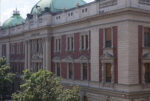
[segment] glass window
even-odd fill
[[[106,69],[105,67],[106,71],[106,82],[111,82],[111,77],[112,79],[111,74],[111,64],[110,63],[106,63]]]
[[[55,52],[60,52],[61,50],[61,39],[60,38],[56,38],[55,41],[54,45],[55,47]]]
[[[59,76],[60,76],[60,71],[61,73],[60,68],[60,63],[57,63],[56,66],[56,75]]]
[[[89,40],[88,35],[85,36],[86,42],[86,49],[90,48],[89,47]]]
[[[6,58],[6,45],[4,45],[6,44],[2,45],[2,56],[5,56]]]
[[[71,63],[69,63],[69,69],[68,67],[69,71],[68,69],[69,76],[68,74],[69,78],[69,79],[73,79],[73,64]]]
[[[81,49],[84,49],[84,36],[82,34],[81,39]]]
[[[67,50],[71,49],[70,48],[70,38],[68,36],[67,41]]]
[[[88,50],[89,48],[89,34],[82,34],[80,37],[80,49],[83,50]]]
[[[144,47],[150,47],[150,28],[144,28]]]
[[[73,36],[68,36],[67,39],[66,43],[67,42],[66,44],[67,48],[67,51],[73,51],[74,47],[74,40]]]
[[[146,63],[145,66],[145,81],[146,83],[150,83],[150,63]]]
[[[72,36],[71,38],[71,50],[75,49],[74,48],[74,40]]]
[[[82,66],[82,71],[83,73],[82,72],[83,76],[83,80],[88,80],[88,65],[85,63],[82,64],[83,68]]]
[[[111,32],[111,28],[106,28],[105,31],[105,47],[107,48],[111,48],[112,44]]]

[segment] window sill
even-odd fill
[[[150,47],[143,47],[143,49],[150,49]]]
[[[112,50],[113,48],[114,47],[107,48],[105,47],[102,49],[107,50]]]
[[[66,52],[74,52],[74,50],[66,50]]]
[[[79,51],[90,51],[90,49],[79,49]]]
[[[140,4],[149,5],[150,5],[150,2],[139,1]]]

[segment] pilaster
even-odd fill
[[[28,61],[27,59],[28,63],[28,67],[26,68],[32,68],[30,67],[31,65],[31,48],[30,41],[28,41]]]
[[[9,41],[6,45],[6,62],[9,63],[10,61],[10,45]]]
[[[25,54],[24,52],[25,56],[24,54],[25,58],[25,67],[24,65],[25,69],[25,71],[28,67],[28,42],[27,41],[23,42],[25,43]]]
[[[99,29],[97,28],[91,28],[91,44],[90,42],[91,50],[91,68],[92,66],[91,71],[91,81],[99,81]]]
[[[51,38],[49,37],[47,38],[46,39],[46,53],[45,51],[46,57],[45,56],[46,60],[46,68],[47,70],[51,70],[51,66],[50,68],[51,64],[51,40],[50,42]]]
[[[46,38],[44,38],[42,39],[43,49],[43,69],[46,70]]]

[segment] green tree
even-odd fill
[[[80,98],[79,93],[79,87],[73,87],[73,89],[66,89],[62,86],[60,82],[60,78],[57,77],[52,73],[48,71],[42,70],[38,71],[40,72],[32,73],[27,70],[24,72],[24,76],[23,78],[25,83],[20,86],[21,89],[22,90],[17,93],[13,94],[12,98],[13,98],[14,101],[79,101]]]
[[[4,58],[0,58],[0,101],[6,100],[5,99],[9,96],[11,96],[12,90],[12,84],[16,77],[17,76],[13,73],[11,71],[10,65],[6,64],[6,58],[2,57]]]

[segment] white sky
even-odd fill
[[[13,11],[17,8],[20,12],[21,16],[24,18],[26,18],[27,13],[31,13],[30,12],[32,8],[39,0],[0,0],[0,20],[1,24],[0,25],[6,20],[10,17],[12,16]],[[85,0],[86,2],[90,2],[94,0]]]

